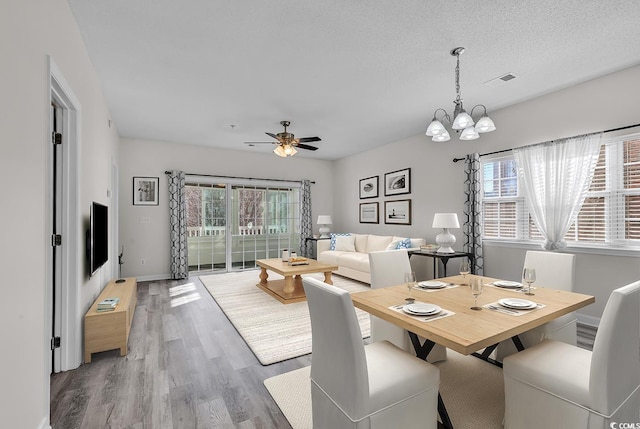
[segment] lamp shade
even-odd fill
[[[332,219],[331,215],[319,215],[317,220],[317,224],[320,225],[331,225],[332,223]]]
[[[435,213],[432,226],[434,228],[458,228],[460,227],[458,219],[457,213]]]
[[[478,139],[479,135],[475,128],[472,126],[468,126],[470,127],[465,128],[461,134],[460,137],[461,140],[471,140]]]

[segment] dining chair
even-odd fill
[[[406,429],[437,428],[437,408],[440,373],[437,367],[414,356],[385,341],[364,345],[354,306],[349,292],[312,278],[303,278],[303,286],[307,297],[312,329],[312,352],[311,375],[312,419],[314,429],[354,428],[359,429],[383,429],[395,427]]]
[[[371,279],[371,288],[374,289],[397,285],[404,283],[404,273],[412,271],[407,250],[405,249],[371,252],[369,254],[369,260]],[[414,348],[412,344],[407,331],[400,327],[370,314],[371,336],[371,341],[378,341],[385,340],[389,341],[398,347],[410,353],[415,353]],[[432,363],[440,361],[446,360],[447,354],[446,348],[440,345],[436,344],[428,355],[427,360]],[[419,338],[423,342],[425,338]]]
[[[640,280],[612,291],[605,308],[595,337],[593,352],[558,341],[546,340],[528,349],[505,358],[503,369],[505,388],[505,429],[552,428],[577,428],[594,429],[609,428],[613,422],[640,422]]]
[[[548,288],[569,291],[573,291],[575,283],[575,255],[571,254],[543,251],[527,251],[526,253],[523,267],[536,268],[536,279],[535,284]],[[577,345],[577,315],[573,312],[555,319],[543,325],[518,335],[525,348],[531,347],[545,339],[550,339],[564,342],[571,345]],[[494,355],[496,360],[501,361],[507,356],[518,351],[511,339],[499,343]]]

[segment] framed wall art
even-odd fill
[[[370,223],[379,224],[379,202],[373,202],[371,203],[360,203],[360,208],[359,223]]]
[[[411,171],[410,167],[405,169],[396,171],[384,174],[384,192],[385,196],[390,196],[395,195],[406,194],[410,193],[410,175]]]
[[[144,205],[148,206],[153,205],[159,205],[159,177],[133,177],[133,205]]]
[[[374,198],[378,197],[378,190],[379,176],[375,176],[359,180],[359,198],[361,199]]]
[[[385,219],[385,224],[392,224],[411,225],[411,200],[409,199],[403,200],[385,201],[384,213]]]

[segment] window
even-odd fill
[[[640,135],[635,135],[613,138],[603,142],[590,189],[576,221],[564,237],[569,245],[599,247],[640,247]],[[481,158],[482,181],[483,239],[506,241],[542,241],[542,235],[533,222],[528,212],[524,198],[518,190],[519,183],[515,161],[512,155]]]

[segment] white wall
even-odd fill
[[[473,152],[486,153],[586,133],[640,123],[640,97],[636,96],[640,70],[638,66],[534,99],[490,114],[497,127],[495,132],[483,135],[479,140],[464,142],[455,138],[445,143],[436,143],[422,135],[395,142],[373,150],[336,161],[335,166],[335,181],[347,185],[335,188],[334,205],[336,209],[334,230],[401,235],[422,236],[433,243],[438,232],[430,228],[434,212],[457,212],[462,220],[464,167],[463,162],[453,163],[452,159]],[[640,278],[640,267],[638,255],[620,254],[595,254],[574,252],[577,256],[577,292],[595,295],[597,303],[581,310],[580,315],[584,321],[596,323],[612,290]],[[379,201],[382,214],[384,200],[411,198],[413,206],[412,226],[358,224],[358,202]],[[384,173],[408,167],[412,168],[411,194],[392,198],[381,195],[378,199],[358,200],[358,180],[379,174],[381,181]],[[485,245],[485,275],[519,280],[526,247]],[[461,248],[463,238],[461,230],[456,230],[457,247]],[[526,84],[526,77],[519,82],[513,84]],[[470,105],[481,100],[466,100]],[[425,111],[425,129],[429,120]],[[458,263],[452,260],[449,264],[455,267]]]
[[[47,208],[49,127],[48,54],[52,57],[81,103],[82,112],[80,161],[82,165],[80,191],[81,218],[88,218],[90,200],[109,202],[106,193],[110,183],[110,165],[112,157],[117,157],[117,132],[108,126],[109,114],[101,93],[101,89],[66,0],[31,0],[27,1],[3,1],[0,16],[0,53],[2,60],[0,87],[3,101],[0,105],[0,129],[2,133],[0,148],[0,178],[4,184],[2,193],[3,205],[0,221],[5,229],[0,257],[3,275],[2,291],[4,304],[0,316],[0,335],[4,352],[0,358],[0,417],[2,427],[21,428],[43,428],[49,426],[49,376],[45,369],[51,356],[48,341],[49,334],[45,331],[47,267],[51,231],[46,216]],[[84,277],[80,286],[83,312],[104,283],[99,275],[90,280]],[[84,255],[78,263],[85,267]]]
[[[318,214],[333,214],[332,192],[334,184],[332,162],[315,160],[301,157],[281,158],[271,154],[255,154],[250,152],[213,149],[200,146],[171,144],[166,142],[130,139],[122,139],[120,146],[120,243],[125,246],[122,271],[123,276],[136,276],[142,279],[170,278],[169,233],[168,182],[164,171],[169,170],[181,170],[187,173],[213,175],[292,180],[308,179],[317,183],[311,185],[314,229],[317,233],[318,226],[314,224]],[[160,177],[159,206],[132,206],[132,180],[133,176]],[[149,223],[141,223],[141,218],[149,219]],[[141,264],[143,258],[146,264]]]

